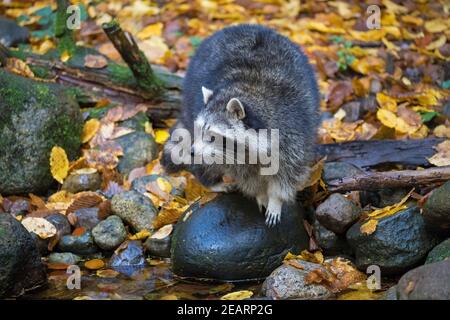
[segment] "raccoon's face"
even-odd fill
[[[230,147],[234,148],[236,144],[240,143],[240,137],[243,137],[246,131],[246,127],[243,121],[246,116],[244,105],[237,97],[231,98],[223,96],[219,93],[213,96],[213,91],[202,87],[203,100],[205,107],[199,114],[194,122],[194,140],[192,146],[191,152],[193,156],[206,155],[211,155],[230,160],[231,155],[227,151]]]

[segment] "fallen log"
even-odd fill
[[[383,140],[355,141],[340,143],[318,145],[317,152],[320,157],[327,156],[326,162],[340,161],[353,164],[361,168],[368,168],[381,165],[394,164],[415,167],[419,166],[428,167],[432,165],[426,160],[436,152],[433,147],[445,139],[439,138],[426,138],[428,139],[408,140]]]
[[[428,186],[434,184],[445,182],[450,180],[450,166],[445,166],[443,167],[436,167],[420,170],[408,170],[379,172],[369,172],[351,177],[346,177],[329,181],[327,185],[330,192],[357,191],[372,191],[387,188],[400,188],[411,187]]]

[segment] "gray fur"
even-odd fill
[[[240,25],[223,29],[203,41],[190,63],[184,82],[183,107],[176,127],[184,127],[193,134],[195,121],[200,115],[204,122],[201,130],[207,131],[212,127],[221,129],[228,128],[279,129],[280,139],[279,162],[279,172],[272,176],[260,176],[260,165],[239,164],[175,166],[170,160],[171,142],[166,143],[163,162],[169,172],[187,168],[192,171],[201,182],[217,190],[226,190],[221,186],[222,176],[227,175],[234,179],[236,188],[248,196],[256,198],[260,206],[266,208],[267,224],[272,225],[278,222],[282,203],[294,200],[297,188],[304,186],[309,179],[309,167],[314,157],[313,153],[319,119],[319,94],[313,70],[306,57],[299,47],[273,30],[258,25]],[[239,110],[239,105],[235,104],[231,110],[239,113],[234,114],[226,106],[233,97],[242,104],[244,110]],[[202,86],[212,91],[205,106]]]

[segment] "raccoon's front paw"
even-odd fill
[[[266,221],[265,221],[267,226],[272,227],[279,223],[281,219],[281,216],[282,202],[277,199],[269,199],[269,200],[266,212]]]

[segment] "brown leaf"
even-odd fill
[[[86,55],[84,61],[84,66],[88,68],[97,69],[101,69],[107,66],[108,64],[107,60],[104,56],[98,55],[94,55],[88,54],[90,55]]]
[[[101,196],[94,192],[81,192],[77,194],[75,199],[71,205],[70,205],[66,211],[66,213],[70,213],[75,211],[79,209],[90,208],[98,206],[102,201],[103,203],[103,199]]]

